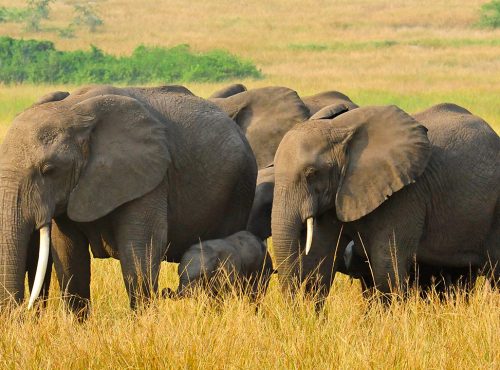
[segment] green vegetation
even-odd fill
[[[481,14],[479,22],[476,24],[480,27],[487,28],[500,28],[500,0],[492,0],[492,1],[481,6]]]
[[[29,31],[37,32],[41,30],[40,22],[45,19],[48,19],[50,10],[49,7],[50,3],[55,0],[27,0],[28,7],[25,14],[26,26],[26,30]]]
[[[73,5],[76,15],[72,23],[77,26],[86,26],[90,32],[95,32],[99,27],[103,25],[103,20],[98,16],[94,7],[92,4],[83,2],[78,2]]]
[[[0,7],[0,23],[5,22],[19,22],[24,20],[26,16],[27,12],[27,10],[22,8],[8,7]]]
[[[180,45],[170,48],[138,46],[130,56],[118,57],[106,53],[92,45],[90,51],[57,51],[51,41],[23,40],[18,40],[7,37],[0,37],[0,81],[8,84],[15,83],[31,83],[35,84],[46,83],[120,83],[131,84],[185,82],[193,81],[208,82],[214,82],[229,79],[250,77],[257,78],[262,75],[251,62],[242,60],[224,51],[216,50],[203,53],[195,53],[191,52],[188,45]]]
[[[75,15],[71,23],[62,28],[54,27],[41,27],[41,21],[49,19],[50,13],[50,5],[57,0],[26,0],[26,8],[8,7],[0,7],[0,23],[4,22],[25,23],[25,31],[31,32],[50,31],[56,32],[62,38],[73,38],[76,26],[80,28],[85,27],[91,32],[96,32],[98,28],[102,26],[105,22],[97,15],[96,7],[93,2],[86,0],[76,0],[68,1],[67,4],[72,6]]]
[[[309,51],[346,51],[369,50],[384,48],[389,48],[395,46],[416,46],[426,48],[459,48],[465,46],[500,46],[500,39],[439,39],[420,39],[399,41],[393,40],[378,40],[363,42],[334,42],[330,44],[317,44],[313,43],[299,44],[289,44],[288,48],[292,50]]]

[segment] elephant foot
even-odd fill
[[[181,298],[178,293],[170,288],[163,288],[161,292],[161,296],[163,299],[167,299],[177,300]]]

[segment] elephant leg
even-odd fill
[[[113,227],[118,249],[122,273],[130,303],[130,307],[134,310],[138,309],[144,303],[148,303],[152,296],[157,294],[158,288],[158,278],[161,261],[166,257],[167,243],[167,206],[153,196],[160,191],[156,189],[147,197],[139,198],[122,206],[114,217]]]
[[[70,310],[82,319],[86,318],[89,314],[90,302],[90,279],[91,277],[89,244],[87,239],[83,233],[76,226],[76,225],[65,216],[57,218],[53,223],[52,232],[52,250],[55,268],[63,298]]]
[[[32,233],[29,243],[28,251],[27,256],[26,268],[28,277],[28,282],[30,293],[34,283],[37,265],[38,261],[39,247],[39,231]],[[52,258],[52,254],[49,254],[48,264],[41,291],[38,300],[42,302],[42,305],[45,309],[47,302],[51,280],[53,260]]]
[[[493,223],[488,237],[485,243],[486,248],[488,256],[488,260],[487,265],[485,271],[486,277],[488,278],[493,289],[500,291],[500,199],[496,206]]]
[[[387,301],[390,293],[407,293],[407,282],[409,274],[409,269],[411,261],[411,252],[416,249],[416,241],[413,243],[396,238],[380,236],[370,243],[370,247],[369,259],[371,268],[373,275],[374,284],[377,290],[383,294],[383,300]]]

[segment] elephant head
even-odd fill
[[[106,215],[117,207],[150,191],[163,179],[170,161],[170,157],[164,132],[166,126],[137,100],[129,97],[109,94],[103,95],[90,88],[76,96],[57,94],[55,101],[44,101],[29,108],[16,117],[0,148],[0,195],[2,211],[0,215],[0,303],[7,300],[22,301],[24,294],[24,276],[30,236],[34,230],[39,230],[41,235],[39,268],[36,273],[35,284],[29,303],[35,299],[44,275],[43,265],[48,254],[51,219],[64,213],[73,221],[90,222]]]
[[[326,114],[322,114],[319,120],[311,120],[297,126],[286,134],[279,146],[275,158],[275,183],[272,222],[273,246],[283,288],[291,288],[292,280],[291,275],[300,255],[315,249],[315,233],[329,234],[324,228],[330,229],[332,253],[343,224],[358,220],[380,206],[390,195],[414,181],[424,171],[430,155],[430,147],[425,128],[407,114],[395,106],[378,107],[362,107],[343,113],[343,109],[330,109],[332,115],[341,114],[332,119]],[[307,232],[306,242],[299,243],[301,232],[306,226]],[[332,221],[323,222],[327,215]]]

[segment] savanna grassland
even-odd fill
[[[283,299],[275,278],[258,313],[244,300],[230,298],[217,305],[204,298],[176,302],[161,300],[139,314],[130,313],[118,261],[94,260],[92,266],[92,317],[81,325],[62,308],[57,286],[53,284],[48,309],[39,316],[25,313],[25,307],[0,318],[0,368],[82,368],[303,368],[326,369],[402,368],[500,369],[500,296],[481,280],[467,302],[463,294],[441,303],[435,296],[426,301],[414,295],[405,303],[395,302],[386,310],[376,303],[370,306],[363,300],[357,283],[342,277],[336,280],[323,313],[315,315],[311,301],[298,300],[291,305]],[[357,104],[377,104],[394,103],[412,113],[439,102],[455,102],[482,117],[500,132],[500,30],[486,30],[475,27],[482,1],[434,0],[412,1],[402,0],[228,1],[155,1],[107,0],[98,3],[104,26],[96,33],[79,30],[74,39],[63,39],[48,30],[37,33],[25,32],[22,24],[0,23],[0,35],[51,40],[62,50],[88,49],[91,43],[108,53],[127,56],[139,44],[166,46],[188,43],[193,50],[204,51],[221,48],[254,62],[264,75],[262,79],[241,81],[249,87],[284,85],[295,89],[303,96],[332,88],[347,93]],[[74,86],[0,85],[0,139],[4,136],[14,116],[46,92],[58,89],[72,90]],[[71,7],[62,1],[52,4],[51,19],[44,23],[46,29],[63,25],[70,18]],[[163,264],[160,287],[177,285],[175,265]],[[188,87],[198,95],[205,96],[226,83],[209,84],[189,83]],[[24,6],[24,1],[0,0],[0,6]]]

